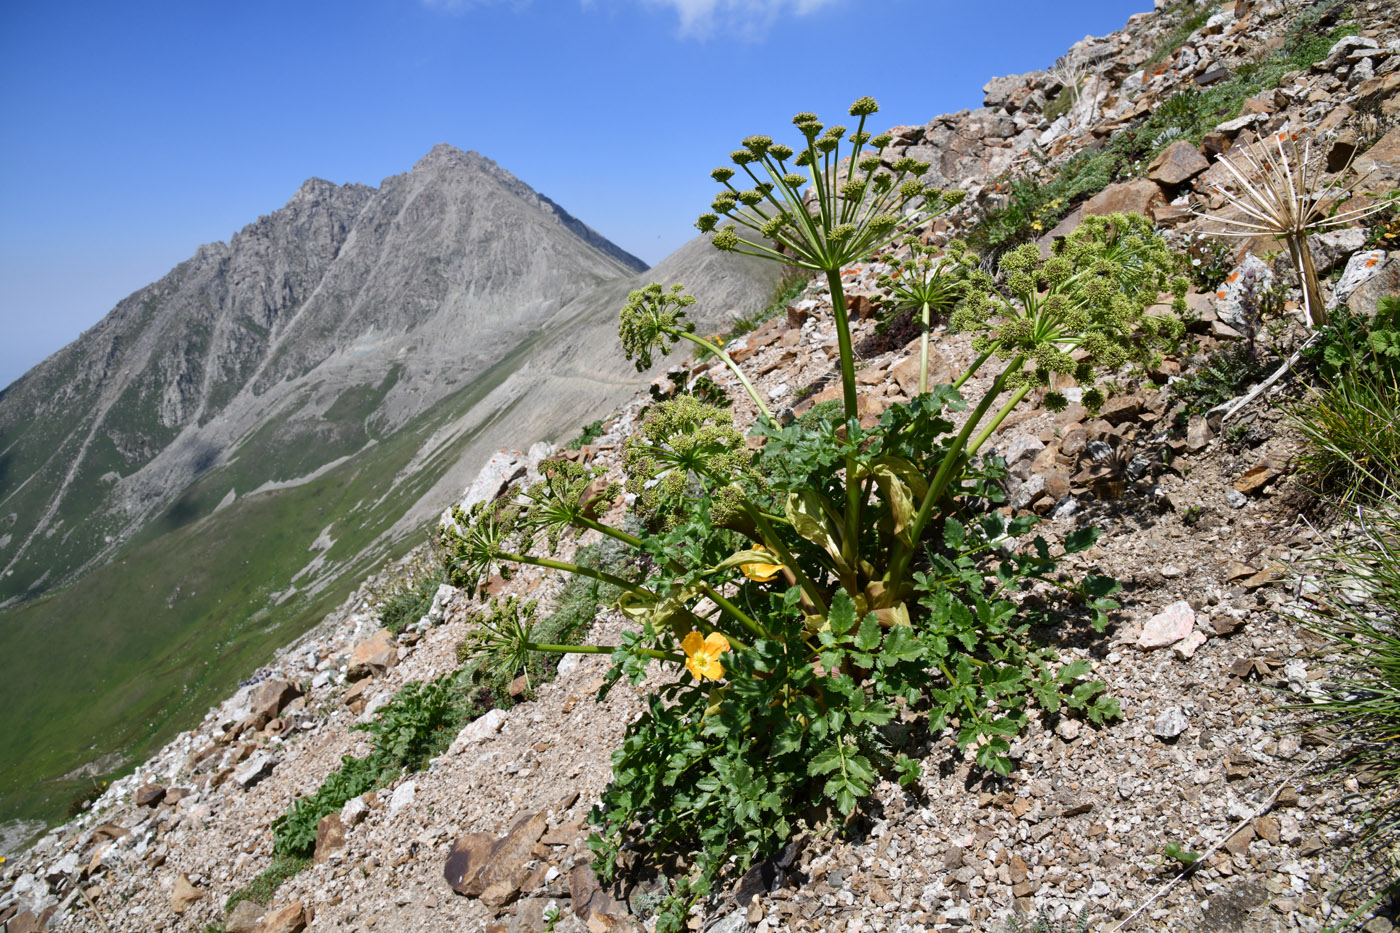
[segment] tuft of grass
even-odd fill
[[[1201,6],[1194,0],[1181,0],[1162,11],[1163,18],[1173,19],[1177,17],[1182,17],[1163,38],[1151,57],[1143,64],[1146,69],[1159,63],[1175,52],[1199,29],[1204,26],[1209,19],[1219,8],[1214,5]]]
[[[1305,571],[1320,585],[1320,599],[1311,604],[1298,602],[1297,619],[1326,642],[1325,652],[1335,660],[1333,678],[1315,683],[1317,690],[1303,710],[1321,717],[1321,726],[1336,735],[1345,759],[1339,767],[1357,776],[1369,801],[1352,864],[1362,872],[1361,882],[1380,892],[1372,903],[1400,890],[1400,866],[1394,862],[1400,837],[1400,484],[1392,483],[1364,495],[1353,507],[1357,531],[1340,537],[1334,550],[1310,562]],[[1307,725],[1320,725],[1313,717]]]
[[[1300,459],[1303,475],[1311,485],[1349,502],[1367,490],[1400,488],[1400,379],[1355,370],[1343,372],[1334,381],[1309,389],[1309,393],[1290,413],[1290,420],[1309,445]]]
[[[422,555],[411,562],[402,576],[393,582],[385,593],[373,595],[379,601],[378,612],[382,625],[397,635],[405,626],[418,620],[429,611],[439,586],[446,582],[446,575],[440,564],[429,555]]]
[[[310,857],[282,856],[275,856],[271,865],[248,883],[232,892],[227,899],[224,906],[225,913],[229,913],[242,901],[249,900],[263,906],[271,904],[275,892],[283,883],[309,866],[311,862]]]
[[[600,419],[585,425],[579,435],[563,445],[564,450],[577,450],[593,442],[604,434],[604,422]]]
[[[983,212],[969,231],[966,240],[971,250],[985,257],[993,257],[1015,246],[1033,239],[1054,227],[1076,204],[1106,187],[1113,179],[1118,164],[1117,157],[1101,150],[1083,149],[1053,169],[1048,179],[1029,177],[1005,177],[994,183],[994,187],[1005,187],[1006,199],[1002,205]]]
[[[430,682],[410,682],[368,723],[357,724],[351,729],[371,733],[373,750],[363,758],[343,756],[341,768],[329,775],[315,793],[295,800],[291,808],[273,822],[274,852],[285,859],[308,859],[314,852],[318,824],[322,818],[341,809],[350,799],[384,786],[405,773],[421,770],[431,758],[445,750],[463,725],[486,711],[469,699],[453,671]]]
[[[1304,475],[1316,490],[1350,504],[1360,493],[1400,489],[1400,296],[1381,298],[1374,320],[1368,321],[1340,308],[1311,351],[1308,361],[1317,366],[1320,380],[1289,413],[1291,420],[1308,445],[1301,459]]]

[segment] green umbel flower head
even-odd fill
[[[693,507],[691,484],[703,480],[712,486],[726,486],[749,474],[753,455],[747,448],[744,436],[733,426],[733,416],[729,411],[706,404],[691,396],[679,396],[652,407],[644,421],[641,432],[628,441],[624,457],[628,491],[636,494],[638,511],[666,524]]]
[[[883,305],[892,313],[907,312],[920,312],[926,304],[932,317],[944,316],[955,305],[962,294],[968,278],[967,271],[949,255],[940,255],[939,249],[921,244],[917,238],[909,237],[904,240],[911,254],[908,261],[893,259],[888,262],[895,271],[878,276],[877,285],[890,293],[890,300]]]
[[[871,138],[864,121],[879,110],[871,97],[861,97],[850,107],[850,115],[859,121],[853,133],[841,124],[825,128],[811,112],[798,113],[792,121],[804,138],[795,150],[764,136],[749,136],[730,157],[739,172],[711,175],[725,187],[708,212],[696,224],[703,232],[714,233],[713,243],[717,248],[766,258],[818,271],[833,271],[874,253],[894,236],[901,217],[917,208],[928,214],[945,211],[952,203],[942,191],[927,188],[918,181],[931,166],[905,156],[886,169],[877,152],[891,141],[888,135]],[[742,172],[754,183],[750,188],[735,187],[732,180]],[[716,214],[726,216],[734,223],[719,229]]]
[[[654,350],[663,356],[667,355],[677,339],[676,331],[694,332],[694,324],[685,320],[685,309],[695,303],[695,297],[684,293],[684,286],[677,284],[667,289],[658,283],[651,283],[643,289],[632,291],[620,315],[619,335],[627,360],[633,361],[638,373],[652,367]]]
[[[1088,217],[1044,259],[1033,243],[1006,252],[997,264],[1003,285],[996,289],[984,273],[970,273],[966,296],[950,319],[957,329],[979,332],[973,348],[1005,360],[1024,358],[1029,366],[1016,377],[1021,385],[1047,386],[1052,375],[1069,376],[1083,388],[1083,404],[1093,412],[1103,403],[1106,394],[1092,381],[1129,364],[1152,366],[1163,343],[1179,336],[1185,327],[1174,313],[1150,316],[1145,313],[1162,291],[1181,292],[1174,256],[1146,219],[1129,213],[1107,217]],[[1063,405],[1063,394],[1051,393],[1046,404]],[[960,261],[966,266],[977,258],[963,251]]]

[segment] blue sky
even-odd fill
[[[869,93],[882,103],[876,130],[981,104],[981,86],[989,77],[1045,67],[1082,36],[1113,31],[1152,0],[544,0],[240,0],[234,3],[8,1],[0,9],[0,169],[8,183],[0,219],[0,387],[96,323],[123,296],[160,277],[206,242],[217,241],[283,204],[307,177],[372,184],[407,170],[438,141],[482,152],[624,248],[653,263],[689,239],[714,187],[706,174],[750,132],[782,136],[794,111],[812,110],[833,123],[855,97]]]

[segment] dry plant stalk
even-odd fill
[[[1337,213],[1335,208],[1351,198],[1357,179],[1350,187],[1335,184],[1351,167],[1351,158],[1334,177],[1334,182],[1323,186],[1325,152],[1313,153],[1312,139],[1305,139],[1300,152],[1299,135],[1281,131],[1251,146],[1239,146],[1220,160],[1234,178],[1233,189],[1217,185],[1211,190],[1247,216],[1243,219],[1202,216],[1229,229],[1208,232],[1218,236],[1250,237],[1264,235],[1283,237],[1302,284],[1308,325],[1315,330],[1329,322],[1307,238],[1310,233],[1349,225],[1385,207],[1385,202]]]

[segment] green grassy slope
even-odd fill
[[[71,798],[91,784],[91,779],[62,780],[61,776],[113,752],[130,761],[140,760],[223,698],[260,663],[319,620],[379,564],[422,541],[418,533],[394,541],[378,540],[449,468],[482,429],[511,415],[507,408],[401,476],[433,432],[467,412],[514,371],[536,341],[528,341],[494,367],[391,436],[375,437],[372,412],[389,384],[351,391],[338,402],[319,442],[340,445],[355,456],[311,481],[250,496],[246,493],[265,482],[297,477],[297,448],[318,440],[310,435],[278,441],[272,428],[249,439],[235,461],[204,476],[158,521],[111,562],[49,597],[0,613],[0,681],[5,687],[8,713],[0,721],[0,819],[61,819]],[[308,548],[328,525],[334,542],[314,580],[320,591],[272,601],[271,595],[288,592],[294,576],[317,555]],[[240,494],[232,504],[214,511],[231,488]],[[311,581],[304,577],[295,584],[305,590]]]

